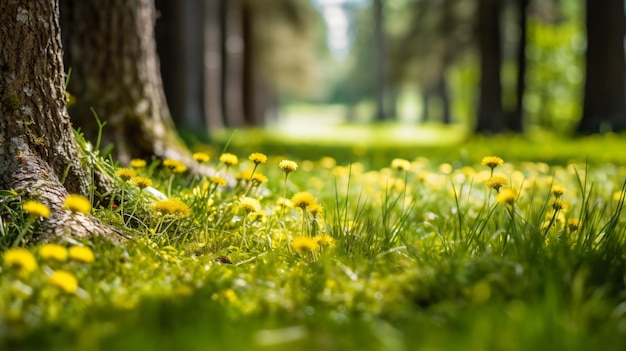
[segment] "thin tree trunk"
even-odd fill
[[[73,70],[68,89],[75,96],[77,102],[70,110],[76,124],[85,132],[89,139],[94,140],[97,132],[91,110],[92,107],[107,124],[104,130],[103,140],[114,144],[116,157],[124,164],[134,157],[148,158],[154,155],[161,157],[172,157],[188,163],[192,163],[188,152],[178,136],[168,108],[164,94],[154,36],[156,13],[153,0],[114,0],[105,2],[64,0],[62,10],[67,12],[64,36],[66,47],[66,61]]]
[[[480,67],[481,71],[480,88],[480,94],[475,132],[480,133],[496,133],[504,131],[505,127],[505,117],[501,100],[502,92],[500,71],[501,67],[500,20],[500,0],[479,0],[478,4],[477,27],[480,55]]]
[[[221,84],[223,72],[222,67],[222,59],[223,53],[221,49],[221,21],[225,21],[220,15],[222,7],[226,6],[222,0],[205,0],[204,5],[204,92],[204,111],[206,124],[209,130],[224,127],[224,117],[222,111],[222,98],[223,92],[221,88]]]
[[[525,79],[527,67],[526,53],[527,35],[527,15],[529,0],[518,0],[519,21],[520,31],[520,36],[518,44],[517,57],[517,71],[516,94],[516,106],[509,122],[508,129],[514,132],[523,132],[524,110],[523,101],[525,90]]]
[[[587,22],[586,80],[584,88],[583,115],[578,128],[578,133],[583,134],[597,133],[610,130],[619,131],[626,129],[625,81],[626,71],[624,64],[624,50],[623,46],[625,29],[624,4],[622,0],[598,1],[587,0]]]
[[[243,96],[243,84],[242,79],[244,42],[242,36],[241,0],[227,0],[222,7],[222,63],[223,75],[222,73],[223,111],[226,126],[231,127],[240,127],[244,125]]]
[[[375,72],[376,76],[375,83],[375,99],[376,105],[375,120],[382,121],[387,119],[385,108],[386,74],[386,48],[384,26],[384,17],[383,0],[373,0],[374,14],[374,29],[375,43],[374,47],[375,65]]]
[[[47,205],[51,210],[51,217],[40,222],[44,234],[37,239],[48,239],[56,235],[112,234],[112,230],[90,217],[77,214],[72,214],[62,208],[62,202],[69,192],[87,196],[95,191],[92,185],[88,162],[75,141],[71,123],[66,109],[58,3],[54,1],[0,1],[0,71],[0,169],[0,189],[13,189],[25,198],[35,198]],[[96,173],[99,179],[104,183],[105,178]]]

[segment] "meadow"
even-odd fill
[[[626,159],[618,152],[625,144],[620,136],[572,140],[500,137],[434,146],[419,144],[334,145],[300,140],[295,143],[238,135],[226,149],[197,145],[195,170],[175,160],[134,160],[126,169],[93,155],[100,167],[116,179],[116,191],[108,202],[89,207],[78,196],[66,199],[66,211],[91,213],[121,232],[121,245],[99,238],[84,240],[65,238],[53,243],[23,242],[23,238],[37,238],[39,220],[47,215],[44,207],[6,189],[0,194],[1,234],[0,241],[0,350],[529,350],[590,350],[622,350],[626,344],[626,256],[624,210]]]

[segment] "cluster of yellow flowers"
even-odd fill
[[[90,248],[82,246],[71,246],[69,249],[63,246],[56,244],[46,244],[37,248],[40,259],[48,263],[57,262],[64,262],[69,259],[77,262],[86,263],[90,263],[95,260],[95,256],[93,252]],[[7,250],[3,256],[3,265],[23,275],[28,275],[36,271],[38,267],[38,263],[34,254],[27,249],[18,247]],[[78,281],[75,275],[67,270],[57,269],[49,273],[48,281],[53,286],[55,286],[67,293],[75,293],[78,288]]]

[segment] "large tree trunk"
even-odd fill
[[[91,0],[62,0],[65,22],[63,30],[67,65],[73,70],[68,89],[76,98],[76,104],[69,110],[77,126],[84,130],[89,139],[94,139],[97,132],[90,108],[94,109],[101,119],[107,122],[102,140],[115,144],[115,155],[124,164],[134,157],[147,158],[153,155],[176,158],[182,161],[191,162],[187,151],[177,134],[167,106],[162,84],[158,57],[156,53],[154,30],[156,15],[154,0],[115,0],[103,2]]]
[[[244,126],[243,95],[243,58],[244,44],[242,31],[242,0],[228,0],[223,3],[221,10],[222,24],[221,32],[222,36],[222,92],[222,104],[225,124],[229,127],[239,127]]]
[[[586,78],[584,90],[583,115],[577,130],[582,134],[596,133],[610,130],[621,131],[626,129],[625,81],[626,72],[624,61],[624,33],[625,29],[624,4],[622,0],[597,1],[587,0],[587,17],[586,21],[587,29]]]
[[[41,226],[45,234],[39,239],[45,239],[54,235],[67,234],[78,235],[90,233],[111,234],[111,230],[90,217],[70,213],[62,209],[62,202],[69,192],[87,195],[95,191],[91,186],[89,164],[75,141],[71,123],[66,108],[58,6],[57,1],[2,0],[0,4],[0,92],[0,188],[14,190],[25,197],[38,199],[51,209],[51,217],[42,222]]]
[[[477,12],[477,31],[480,54],[480,67],[481,71],[480,86],[480,94],[475,132],[480,133],[498,133],[504,131],[506,124],[501,98],[502,94],[501,79],[500,71],[501,67],[500,18],[500,0],[479,0]]]
[[[204,118],[203,93],[203,13],[202,8],[204,0],[181,0],[177,1],[165,0],[155,0],[156,8],[159,13],[159,18],[156,22],[155,32],[157,43],[157,50],[161,64],[161,72],[165,93],[172,117],[177,127],[198,133],[205,133],[207,129]]]

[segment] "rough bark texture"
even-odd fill
[[[527,15],[529,4],[529,0],[518,0],[520,36],[517,47],[517,70],[516,93],[516,106],[509,120],[508,126],[511,131],[523,133],[524,127],[524,107],[523,102],[526,85],[525,83],[527,67],[526,53],[527,41]]]
[[[94,109],[102,120],[106,121],[103,140],[115,145],[115,155],[124,164],[134,157],[147,158],[153,155],[176,158],[190,163],[188,152],[178,137],[164,95],[154,36],[156,13],[153,0],[113,0],[104,2],[89,0],[62,0],[63,36],[66,53],[66,65],[73,70],[68,89],[76,98],[76,104],[69,109],[76,125],[85,131],[88,139],[94,140],[97,130],[90,107]]]
[[[502,95],[501,77],[500,72],[502,59],[500,39],[500,7],[501,5],[499,0],[479,0],[477,12],[477,31],[480,54],[480,67],[481,71],[480,86],[480,94],[477,117],[477,123],[475,129],[476,133],[496,133],[504,131],[506,123],[501,99]]]
[[[90,190],[90,174],[87,161],[75,141],[69,117],[66,110],[63,66],[57,1],[2,0],[0,4],[0,89],[0,189],[13,189],[28,198],[35,198],[46,204],[52,211],[51,217],[40,224],[45,234],[41,239],[46,239],[54,235],[71,234],[77,236],[96,233],[111,234],[111,230],[90,217],[72,214],[62,209],[62,202],[69,192],[87,195]]]
[[[224,120],[227,127],[240,127],[245,125],[243,107],[243,75],[244,43],[242,31],[242,0],[226,0],[221,7],[222,26],[221,30],[222,40],[222,79],[221,83],[222,87],[222,101]]]
[[[221,88],[221,83],[223,74],[222,69],[222,59],[223,53],[221,49],[221,22],[225,20],[220,16],[221,10],[225,5],[223,0],[205,0],[204,7],[204,57],[203,61],[204,65],[204,105],[205,119],[209,130],[224,127],[224,117],[222,111],[222,98],[223,92]]]
[[[597,1],[587,0],[587,17],[586,22],[587,30],[586,75],[584,91],[583,114],[582,119],[578,127],[578,132],[582,134],[596,133],[609,130],[620,131],[626,130],[625,78],[626,74],[623,43],[625,31],[624,4],[622,0]]]

